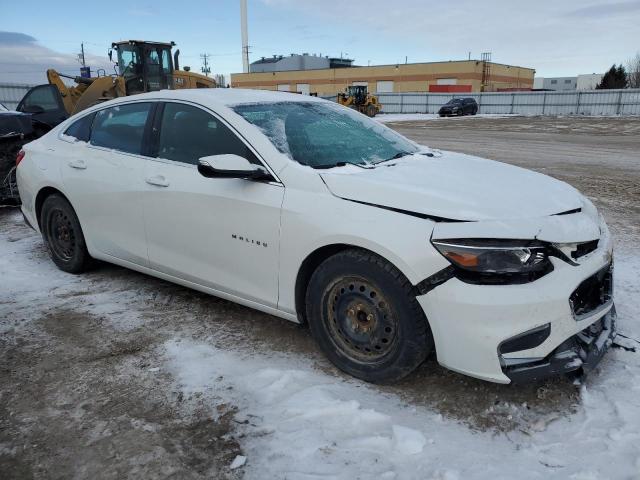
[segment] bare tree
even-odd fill
[[[628,88],[640,88],[640,51],[635,56],[630,59],[627,64],[627,68]]]

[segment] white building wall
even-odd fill
[[[605,74],[585,74],[581,75],[578,75],[577,80],[577,90],[594,90],[601,81],[604,75]]]

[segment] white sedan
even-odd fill
[[[308,326],[321,348],[336,367],[372,383],[390,381],[406,376],[434,352],[439,363],[455,371],[494,382],[526,381],[561,373],[588,371],[599,361],[615,334],[615,311],[612,295],[612,243],[607,226],[591,202],[569,185],[529,170],[465,155],[433,151],[348,108],[313,97],[277,92],[224,89],[160,91],[106,102],[79,113],[29,145],[18,155],[17,177],[25,220],[41,233],[55,263],[66,272],[81,273],[97,258],[224,298]]]

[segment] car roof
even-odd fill
[[[119,98],[109,102],[110,104],[131,101],[137,101],[147,99],[153,99],[180,100],[191,101],[213,107],[218,106],[228,107],[241,104],[269,103],[278,102],[319,102],[326,101],[313,96],[275,91],[232,88],[200,88],[192,89],[163,90]]]

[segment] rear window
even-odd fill
[[[95,114],[91,114],[83,117],[73,123],[65,130],[64,134],[70,137],[72,137],[80,141],[88,142],[90,138],[91,132],[91,127]]]
[[[115,106],[96,112],[90,139],[92,145],[109,148],[128,153],[141,154],[145,126],[150,111],[151,103],[135,103]]]

